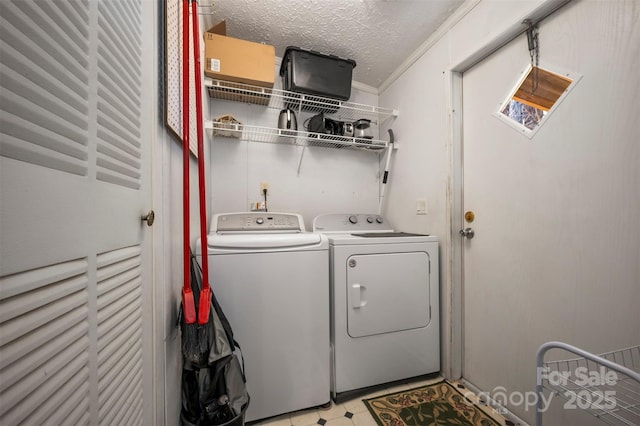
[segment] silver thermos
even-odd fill
[[[294,111],[288,108],[280,111],[278,122],[278,129],[297,131],[297,121],[296,116]],[[290,131],[290,133],[282,132],[282,134],[296,134]]]

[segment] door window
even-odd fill
[[[569,92],[581,77],[572,73],[557,73],[535,66],[530,66],[522,72],[522,76],[510,94],[500,106],[497,116],[512,127],[531,138],[537,131],[554,109]]]

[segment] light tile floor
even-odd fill
[[[414,381],[384,389],[337,404],[332,402],[330,407],[326,408],[317,408],[299,411],[268,419],[260,423],[255,423],[251,426],[314,426],[318,425],[325,426],[376,426],[377,424],[362,401],[361,400],[434,383],[443,379],[438,377],[432,379],[419,381]]]

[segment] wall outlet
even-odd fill
[[[264,194],[265,189],[266,190],[268,195],[269,191],[269,182],[265,181],[261,181],[260,184],[260,194]]]
[[[426,199],[416,199],[416,214],[419,215],[426,215],[427,213],[427,204]]]
[[[266,204],[263,202],[265,201],[257,201],[259,202],[252,203],[250,207],[250,211],[266,211]]]

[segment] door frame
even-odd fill
[[[442,368],[443,375],[451,379],[459,379],[463,377],[464,346],[464,306],[463,302],[464,284],[464,272],[463,241],[458,232],[463,228],[464,166],[463,157],[464,151],[463,116],[462,111],[463,77],[464,73],[525,32],[527,28],[523,23],[526,19],[537,24],[573,0],[549,0],[536,7],[516,21],[506,24],[499,33],[482,41],[478,47],[466,56],[451,61],[452,66],[445,72],[445,90],[446,106],[449,118],[448,122],[447,139],[450,172],[448,186],[447,218],[450,242],[448,255],[450,260],[445,266],[448,270],[449,282],[444,283],[443,293],[449,298],[442,298],[444,315],[443,322],[446,338],[443,343],[443,353],[445,357]]]

